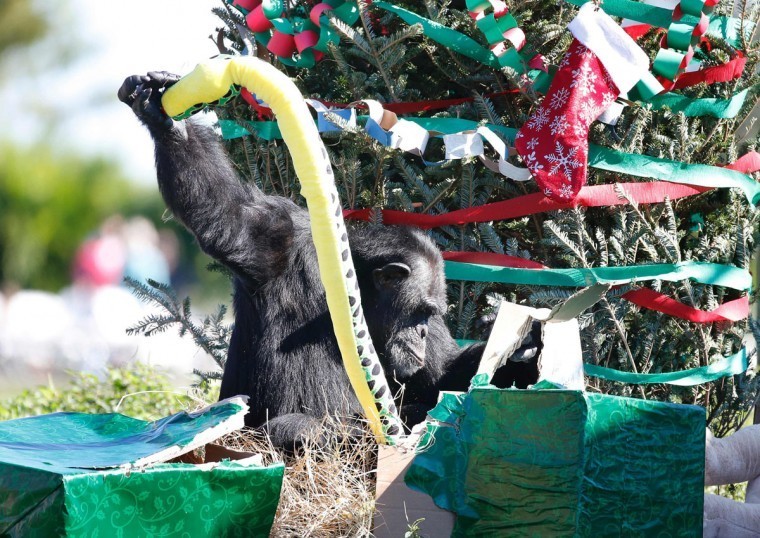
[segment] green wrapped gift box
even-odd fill
[[[503,390],[483,385],[464,394],[446,393],[430,415],[434,418],[421,442],[424,449],[416,456],[405,477],[407,485],[430,494],[437,505],[458,515],[452,536],[642,536],[701,536],[702,524],[705,440],[705,411],[701,407],[640,400],[569,390]]]
[[[223,435],[241,428],[248,408],[242,398],[231,398],[194,413],[181,413],[153,422],[146,422],[118,414],[57,413],[0,423],[0,536],[136,537],[141,536],[183,537],[268,536],[278,504],[284,469],[282,464],[262,466],[260,457],[209,444]],[[164,463],[204,446],[205,464]]]

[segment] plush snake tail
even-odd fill
[[[161,103],[169,116],[178,119],[226,96],[234,86],[243,86],[267,102],[275,114],[284,140],[290,151],[310,215],[312,233],[317,253],[320,272],[334,329],[348,377],[378,442],[394,444],[403,432],[403,426],[369,334],[361,305],[359,288],[332,169],[323,143],[302,95],[296,86],[286,75],[261,59],[247,57],[218,57],[201,64],[165,92]]]

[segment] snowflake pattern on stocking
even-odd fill
[[[590,101],[583,101],[580,106],[578,117],[580,121],[576,126],[581,128],[578,134],[582,134],[587,130],[589,125],[596,119],[603,110],[595,102],[588,100]]]
[[[546,108],[541,108],[528,120],[528,126],[533,129],[539,130],[549,122],[549,112]]]
[[[551,95],[549,107],[553,110],[557,110],[565,105],[570,95],[570,91],[566,88],[559,88],[556,92]]]
[[[555,152],[546,156],[546,160],[554,165],[550,170],[550,174],[555,174],[560,173],[568,179],[571,177],[573,170],[584,166],[584,163],[576,160],[577,147],[565,148],[559,141],[555,141]],[[564,152],[567,148],[567,153]]]
[[[551,121],[550,127],[550,131],[553,136],[559,135],[566,131],[570,126],[570,125],[564,116],[558,115]]]
[[[535,151],[533,151],[525,156],[525,160],[526,164],[531,170],[535,171],[539,171],[544,169],[543,164],[539,161]]]
[[[572,70],[572,74],[573,80],[570,85],[570,88],[578,88],[582,96],[587,96],[592,93],[596,93],[597,74],[592,70],[590,66],[586,64],[583,64],[577,69]]]
[[[567,184],[560,186],[558,193],[559,197],[565,199],[569,199],[573,198],[573,189],[571,185],[570,184]]]

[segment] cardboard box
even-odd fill
[[[145,422],[118,414],[91,415],[76,413],[57,413],[0,423],[0,536],[100,536],[104,537],[171,536],[215,537],[222,536],[268,536],[278,504],[284,469],[283,465],[262,466],[260,456],[231,450],[210,444],[224,434],[241,428],[248,407],[240,397],[219,402],[196,413],[180,413],[155,422]],[[197,463],[167,462],[194,451]]]
[[[455,513],[437,507],[430,496],[425,493],[409,488],[404,481],[405,475],[415,456],[414,450],[406,450],[402,448],[380,445],[378,451],[378,471],[376,491],[376,506],[373,533],[376,538],[402,538],[409,529],[409,525],[419,521],[424,536],[437,537],[449,536],[454,528]]]

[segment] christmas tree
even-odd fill
[[[262,57],[288,74],[315,106],[347,218],[370,220],[375,225],[407,223],[427,228],[448,259],[450,330],[462,341],[487,338],[487,320],[501,300],[552,308],[584,285],[599,281],[615,283],[604,299],[580,317],[589,391],[701,405],[708,410],[708,424],[719,437],[739,428],[758,399],[758,385],[752,368],[746,369],[750,257],[755,245],[760,189],[752,175],[759,170],[754,115],[757,51],[750,42],[759,13],[755,3],[684,2],[669,9],[625,0],[606,0],[600,6],[641,48],[646,67],[628,87],[599,102],[585,97],[589,91],[575,84],[610,82],[605,71],[570,65],[576,35],[568,29],[584,1],[527,0],[508,6],[497,0],[403,2],[234,0],[214,9],[224,24],[215,38],[221,53]],[[291,159],[267,105],[244,91],[214,108],[243,181],[254,182],[261,190],[303,202]],[[542,163],[532,161],[538,142],[525,135],[532,127],[550,132]],[[564,171],[573,176],[572,188],[545,184]],[[575,101],[573,110],[550,121],[548,113]],[[219,316],[206,321],[216,336],[225,335]],[[196,326],[195,339],[220,354],[218,342],[207,341]],[[687,378],[676,385],[652,374]],[[612,71],[607,57],[591,59]],[[184,309],[174,317],[190,324]]]

